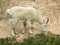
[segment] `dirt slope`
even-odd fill
[[[14,6],[18,6],[16,5],[21,6],[31,6],[35,8],[39,11],[40,15],[45,16],[47,16],[49,19],[49,21],[47,25],[46,30],[51,32],[51,33],[60,35],[60,20],[59,22],[60,18],[60,0],[0,0],[0,30],[1,34],[0,32],[0,37],[12,36],[10,34],[10,29],[7,18],[5,11],[6,9],[11,7]],[[39,27],[39,23],[38,25],[37,23],[38,26],[36,27]],[[2,19],[3,19],[3,20],[2,21]],[[7,22],[6,23],[6,21],[7,21]],[[35,23],[35,25],[36,25],[36,24]],[[39,28],[39,29],[40,29],[41,28]],[[4,31],[5,31],[5,32],[4,33]]]

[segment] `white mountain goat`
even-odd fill
[[[6,13],[10,15],[7,16],[11,16],[11,20],[10,18],[9,20],[11,24],[12,30],[11,29],[12,33],[11,33],[14,37],[15,33],[14,35],[15,31],[14,33],[14,28],[18,22],[23,22],[25,29],[24,31],[23,29],[23,34],[26,30],[26,28],[27,22],[29,25],[31,30],[32,29],[33,29],[33,25],[32,27],[33,22],[39,22],[37,23],[41,24],[42,29],[46,30],[45,29],[45,27],[48,21],[46,19],[46,22],[44,18],[41,17],[43,16],[40,16],[38,12],[35,8],[31,7],[26,7],[16,6],[14,7],[13,7],[9,9],[6,10]],[[30,31],[30,33],[34,33],[31,31]],[[29,24],[28,21],[30,22]]]

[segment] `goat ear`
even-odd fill
[[[43,18],[43,23],[46,24],[49,22],[49,18],[45,18],[44,20]]]
[[[49,18],[47,18],[46,25],[49,21]]]

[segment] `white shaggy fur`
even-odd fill
[[[11,16],[11,19],[8,20],[11,22],[11,25],[13,29],[18,22],[23,20],[24,22],[25,18],[27,22],[28,21],[32,22],[33,23],[35,21],[42,25],[43,30],[45,27],[46,22],[45,24],[43,21],[42,15],[41,17],[38,12],[35,8],[31,7],[26,7],[16,6],[14,7],[13,7],[9,9],[5,10],[7,11],[5,12]],[[29,24],[30,28],[32,25],[30,22]],[[33,21],[31,21],[31,20],[32,20]],[[12,31],[13,33],[13,30]],[[24,30],[23,31],[24,33]],[[12,33],[12,35],[13,35],[13,34]]]

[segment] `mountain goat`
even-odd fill
[[[34,23],[32,22],[37,22],[43,26],[41,26],[44,30],[46,23],[42,21],[44,20],[41,15],[41,18],[38,12],[35,8],[31,7],[26,7],[16,6],[14,7],[13,7],[9,9],[6,10],[6,13],[10,15],[8,16],[11,16],[11,19],[8,20],[12,23],[11,24],[12,29],[15,27],[18,22],[23,22],[25,28],[27,23],[29,24],[31,30],[31,28],[33,28],[32,24]],[[14,36],[14,30],[10,30],[12,31],[12,35]],[[25,31],[26,30],[23,30],[23,34]],[[32,32],[33,31],[29,32],[32,33]],[[30,23],[27,22],[29,21]],[[47,22],[47,21],[46,20],[46,22]],[[45,24],[44,25],[44,23],[45,23]]]

